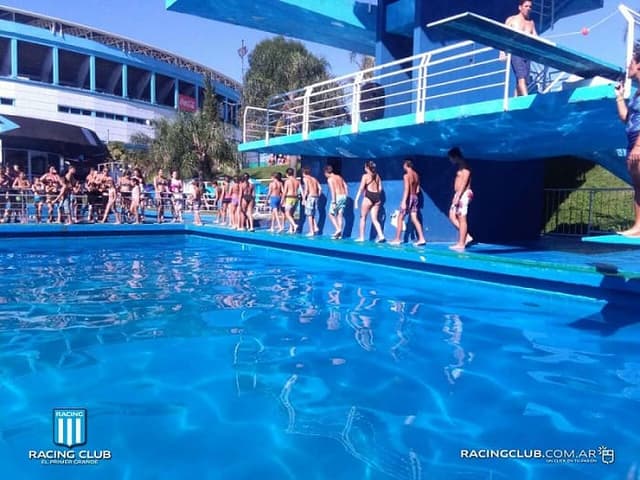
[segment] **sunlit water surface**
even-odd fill
[[[16,240],[0,242],[0,461],[5,479],[401,479],[595,479],[626,479],[630,466],[640,460],[638,445],[640,387],[637,312],[621,311],[596,301],[421,274],[377,266],[195,238],[173,236],[114,239]],[[83,448],[93,451],[111,450],[112,459],[85,466],[47,465],[27,458],[29,450],[67,449],[52,444],[52,408],[79,407],[88,409],[87,443]],[[597,449],[603,445],[615,451],[615,463],[549,463],[542,459],[461,459],[462,449]]]

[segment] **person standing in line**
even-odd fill
[[[331,203],[329,211],[329,217],[336,230],[331,239],[341,239],[343,235],[344,223],[344,212],[347,203],[348,187],[342,176],[334,172],[332,165],[327,165],[324,169],[325,174],[331,194]]]
[[[194,225],[198,226],[202,226],[203,224],[200,213],[202,202],[203,194],[204,190],[202,182],[199,179],[194,181],[193,186],[193,197],[192,201],[193,221]]]
[[[317,179],[311,175],[311,171],[309,167],[303,167],[303,182],[304,184],[303,197],[305,213],[309,224],[309,231],[305,236],[313,236],[317,234],[319,230],[315,216],[319,199],[321,192],[321,186]]]
[[[379,212],[382,205],[382,193],[383,189],[381,177],[377,172],[375,162],[369,161],[364,164],[365,173],[362,176],[361,182],[354,203],[356,210],[358,207],[358,202],[361,194],[364,194],[361,207],[361,212],[359,230],[359,236],[356,242],[365,242],[365,237],[366,217],[370,212],[371,221],[377,233],[376,243],[383,243],[385,239],[379,219]]]
[[[509,17],[505,22],[507,26],[530,35],[537,36],[537,34],[534,21],[531,18],[532,4],[532,0],[519,0],[518,10],[518,14]],[[531,61],[527,59],[518,56],[512,55],[511,60],[511,65],[516,77],[516,96],[524,96],[528,95],[528,82],[530,77]],[[502,59],[506,58],[504,52],[501,52],[500,57]]]
[[[469,204],[473,197],[473,193],[471,189],[471,171],[461,151],[457,146],[449,150],[448,155],[449,161],[453,164],[457,166],[456,176],[454,182],[454,192],[449,213],[449,219],[459,232],[457,244],[450,246],[451,249],[461,251],[473,240],[472,236],[468,233],[468,228],[467,217]]]
[[[142,192],[141,177],[133,176],[131,180],[132,184],[131,189],[131,202],[129,207],[131,217],[136,224],[141,224],[141,219],[140,208],[142,201]]]
[[[280,215],[281,205],[283,190],[283,184],[281,180],[281,176],[279,172],[274,172],[272,175],[272,179],[268,188],[267,199],[271,213],[271,222],[269,232],[282,232],[284,229],[283,222]]]
[[[290,167],[286,169],[286,179],[284,183],[283,193],[284,203],[284,212],[286,221],[289,223],[288,233],[292,234],[297,232],[298,228],[298,225],[295,221],[294,214],[298,201],[298,196],[300,189],[300,183],[294,174],[294,169]]]
[[[390,243],[393,245],[398,245],[402,243],[401,237],[404,218],[408,213],[419,239],[415,242],[413,246],[422,246],[426,244],[423,231],[422,225],[418,217],[419,204],[420,180],[418,173],[414,169],[413,163],[410,159],[406,159],[403,164],[404,173],[403,180],[403,192],[399,214],[397,218],[396,233],[394,240]]]
[[[628,142],[626,163],[634,191],[634,223],[631,228],[617,233],[625,236],[634,237],[640,237],[640,94],[640,90],[637,90],[633,97],[629,100],[628,104],[625,102],[622,83],[615,86],[617,111],[620,119],[625,124]],[[635,82],[640,84],[640,43],[636,43],[634,47],[633,54],[627,69],[627,77]]]

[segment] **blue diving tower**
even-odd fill
[[[373,31],[376,67],[273,96],[266,105],[247,106],[244,112],[242,152],[254,151],[300,155],[320,178],[322,167],[328,163],[341,172],[355,191],[365,160],[375,159],[386,189],[386,228],[394,229],[389,220],[398,206],[402,187],[402,159],[410,157],[421,174],[425,233],[430,240],[453,240],[455,233],[448,220],[453,170],[445,155],[452,146],[460,147],[472,166],[475,197],[469,219],[470,228],[478,240],[496,242],[527,240],[538,237],[542,216],[544,161],[570,156],[594,160],[623,179],[628,179],[624,162],[626,137],[617,117],[612,84],[624,78],[624,69],[573,51],[542,37],[534,37],[504,26],[504,19],[517,12],[517,1],[507,0],[444,2],[412,0],[380,0],[376,2],[260,1],[253,3],[276,12],[293,8],[305,10],[304,33],[289,33],[298,38],[340,46],[342,41],[336,18],[350,18],[348,32],[350,49],[371,52],[366,46]],[[542,33],[558,19],[603,6],[601,1],[534,1],[536,29]],[[189,0],[168,0],[168,8],[224,21],[223,9],[229,16],[230,22],[260,28],[256,19],[243,21],[237,10],[242,2],[229,2],[231,6],[208,7]],[[524,56],[534,62],[528,96],[514,97],[515,84],[510,65],[510,55]],[[267,31],[284,33],[290,17],[271,18]],[[623,5],[619,9],[629,22],[637,22],[638,16]],[[371,31],[369,15],[375,17],[375,28]],[[324,5],[338,5],[333,14]],[[629,56],[633,38],[627,38]]]

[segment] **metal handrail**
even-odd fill
[[[494,49],[469,41],[463,41],[334,78],[327,79],[306,87],[270,97],[267,108],[245,107],[243,141],[264,140],[267,145],[274,136],[301,134],[303,140],[308,139],[312,131],[327,126],[350,124],[351,133],[358,133],[362,122],[385,116],[413,114],[416,124],[425,122],[427,107],[432,109],[490,100],[502,100],[503,111],[509,111],[511,98],[511,54],[501,55]],[[538,77],[537,91],[543,95],[558,88],[569,75],[545,67]],[[619,9],[628,22],[640,23],[640,15],[621,5]],[[627,48],[632,48],[634,35],[630,35]]]

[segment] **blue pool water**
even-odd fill
[[[637,313],[599,301],[481,283],[193,237],[155,237],[14,240],[0,242],[0,463],[5,479],[402,479],[595,479],[624,479],[632,463],[640,461],[638,445],[640,386]],[[29,452],[68,450],[53,444],[52,409],[60,407],[87,408],[87,444],[72,449],[112,455],[95,465],[55,465],[28,458]],[[596,450],[603,445],[615,451],[615,463],[605,465],[597,454],[593,463],[551,463],[541,459],[460,459],[462,449],[576,450]]]

